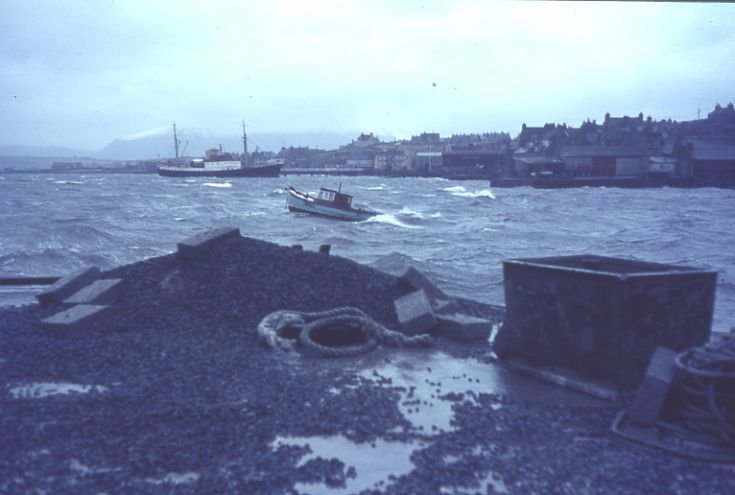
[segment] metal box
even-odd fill
[[[656,347],[663,346],[677,351],[704,344],[710,336],[717,272],[688,267],[590,255],[510,260],[503,263],[506,312],[505,320],[492,346],[498,357],[520,357],[537,366],[564,367],[590,379],[610,382],[621,389],[632,389],[639,383]]]

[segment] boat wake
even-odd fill
[[[398,213],[399,215],[407,217],[412,218],[422,219],[425,218],[424,214],[420,212],[412,210],[406,207],[403,207]]]
[[[365,220],[365,223],[375,223],[386,224],[398,227],[410,229],[419,229],[424,228],[418,225],[413,225],[405,223],[398,218],[392,214],[387,213],[376,215]]]

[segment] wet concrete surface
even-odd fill
[[[282,309],[310,311],[355,305],[389,328],[397,328],[391,301],[402,294],[392,277],[338,257],[303,252],[246,238],[229,240],[204,260],[184,264],[171,255],[111,270],[105,276],[123,279],[120,296],[103,319],[78,332],[41,331],[38,322],[61,308],[32,306],[5,309],[0,318],[0,493],[237,493],[260,494],[329,493],[433,494],[494,493],[735,493],[735,476],[724,466],[699,463],[625,442],[609,433],[610,424],[622,405],[610,405],[516,375],[487,362],[489,343],[466,344],[439,338],[431,350],[381,348],[356,358],[328,360],[268,350],[258,343],[256,324],[270,312]],[[457,301],[463,312],[500,321],[496,310],[473,301]],[[68,393],[39,393],[49,384]],[[20,386],[35,386],[30,392],[18,393]]]

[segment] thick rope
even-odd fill
[[[295,339],[290,339],[285,336],[289,329],[300,327],[299,340],[302,344],[323,355],[333,357],[351,356],[364,353],[374,348],[378,343],[390,346],[427,347],[433,344],[433,338],[426,334],[410,336],[391,330],[372,319],[362,311],[353,307],[340,307],[334,309],[317,312],[302,312],[282,310],[274,312],[266,316],[259,324],[257,329],[260,339],[267,347],[287,351],[295,350]],[[362,345],[342,348],[322,346],[313,342],[310,337],[310,333],[317,328],[332,327],[343,327],[348,326],[359,329],[365,336],[367,343]]]
[[[686,427],[689,431],[712,437],[731,445],[735,445],[735,333],[724,334],[719,342],[688,350],[678,355],[675,362],[685,375],[683,388],[685,401],[681,411]]]

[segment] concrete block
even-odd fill
[[[295,244],[291,246],[292,249],[301,251],[302,249],[303,251],[303,246],[300,244]]]
[[[425,276],[420,272],[411,266],[406,266],[400,273],[398,276],[398,281],[399,285],[416,290],[423,290],[430,299],[442,299],[446,300],[449,298]]]
[[[658,347],[655,351],[633,401],[628,410],[629,417],[638,424],[653,425],[659,416],[669,392],[677,378],[678,371],[675,362],[676,352],[663,347]]]
[[[453,301],[444,299],[431,299],[430,301],[435,314],[453,314],[458,312],[457,304]]]
[[[193,236],[182,241],[177,244],[178,255],[182,258],[187,259],[195,259],[203,256],[215,245],[223,240],[240,236],[240,232],[239,228],[233,227],[222,227],[204,232]]]
[[[537,365],[547,367],[565,367],[591,380],[612,382],[623,390],[634,392],[641,382],[653,352],[659,345],[680,352],[709,340],[717,272],[690,267],[592,255],[575,255],[558,257],[509,260],[503,262],[503,272],[506,310],[505,321],[496,341],[502,343],[500,354],[521,357]]]
[[[44,306],[54,302],[60,302],[77,291],[100,277],[100,272],[99,268],[93,266],[81,269],[63,277],[37,294],[36,297],[40,304]]]
[[[64,303],[69,304],[104,304],[113,301],[118,295],[122,279],[99,279],[84,287],[65,300]]]
[[[330,244],[321,244],[319,248],[319,252],[325,254],[330,254],[331,246]]]
[[[404,333],[412,335],[429,332],[437,323],[434,313],[429,300],[425,292],[420,290],[408,294],[398,299],[394,300],[395,311]]]
[[[52,330],[78,329],[87,324],[102,314],[108,306],[102,305],[76,305],[66,310],[56,314],[41,321],[41,328]]]
[[[437,334],[458,340],[465,341],[484,340],[488,339],[492,330],[492,322],[488,320],[464,314],[452,314],[448,315],[438,315]]]

